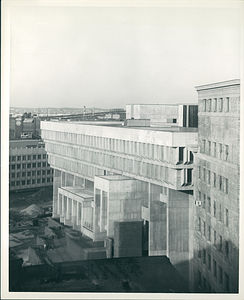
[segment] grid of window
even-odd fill
[[[229,103],[230,105],[229,97],[224,97],[226,98],[222,98],[204,99],[202,101],[202,111],[205,112],[229,112]],[[218,106],[218,110],[217,108]]]

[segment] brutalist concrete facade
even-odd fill
[[[198,117],[199,121],[199,129],[198,142],[199,148],[195,158],[195,201],[194,260],[194,290],[202,292],[227,292],[234,293],[238,292],[239,240],[239,200],[240,178],[240,80],[232,80],[214,84],[210,84],[196,87],[198,93],[199,109]]]
[[[50,165],[54,168],[53,197],[53,217],[81,232],[95,241],[106,241],[106,250],[109,257],[115,254],[119,256],[121,252],[115,249],[116,243],[117,225],[129,222],[139,222],[142,226],[142,240],[140,250],[134,254],[146,253],[150,256],[161,255],[167,255],[188,282],[190,277],[190,262],[193,257],[193,186],[193,152],[197,150],[197,128],[186,128],[180,126],[154,128],[150,127],[127,127],[120,123],[90,122],[51,122],[47,121],[41,123],[42,135],[44,139]]]

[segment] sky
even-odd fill
[[[152,104],[159,103],[197,103],[197,93],[194,86],[227,80],[240,78],[241,34],[241,10],[230,4],[228,6],[210,7],[190,7],[186,5],[182,7],[121,7],[95,6],[91,7],[83,6],[12,6],[10,13],[10,107],[66,107],[125,108],[125,104],[140,103]]]

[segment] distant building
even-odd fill
[[[46,152],[44,143],[39,140],[14,140],[9,142],[9,190],[12,191],[24,190],[34,188],[38,188],[46,186],[52,186],[53,182],[53,171],[48,163],[47,153]]]
[[[54,171],[53,210],[53,217],[81,232],[95,241],[106,241],[107,257],[124,257],[146,255],[167,255],[173,264],[188,282],[190,274],[190,261],[193,257],[193,225],[193,210],[194,206],[193,193],[193,154],[197,149],[197,127],[190,128],[184,127],[184,122],[178,122],[177,126],[173,126],[172,122],[163,127],[150,127],[150,122],[143,120],[128,119],[125,127],[123,122],[41,122],[42,137],[45,142],[49,162]],[[184,108],[176,116],[174,112],[168,114],[168,119],[184,118]],[[196,109],[193,118],[198,118]]]
[[[195,161],[195,178],[194,183],[195,193],[195,221],[194,244],[195,251],[194,260],[194,272],[195,290],[206,292],[228,292],[232,293],[238,291],[239,251],[239,213],[240,167],[240,80],[231,80],[212,84],[204,85],[195,87],[198,93],[199,109],[198,117],[199,123],[198,145],[199,149]]]
[[[198,114],[197,116],[198,109],[198,105],[188,104],[154,104],[156,105],[148,104],[130,104],[126,106],[126,119],[134,119],[139,120],[146,119],[150,119],[151,126],[158,127],[169,127],[174,126],[179,127],[177,126],[184,127],[198,127]]]
[[[9,120],[9,135],[10,139],[29,138],[36,137],[40,136],[40,119],[37,117],[31,116],[30,112],[29,114],[25,113],[21,117],[17,117],[10,115]]]

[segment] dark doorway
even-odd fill
[[[149,232],[149,222],[145,220],[144,219],[142,226],[143,226],[142,231],[142,255],[144,256],[148,256],[148,248]]]

